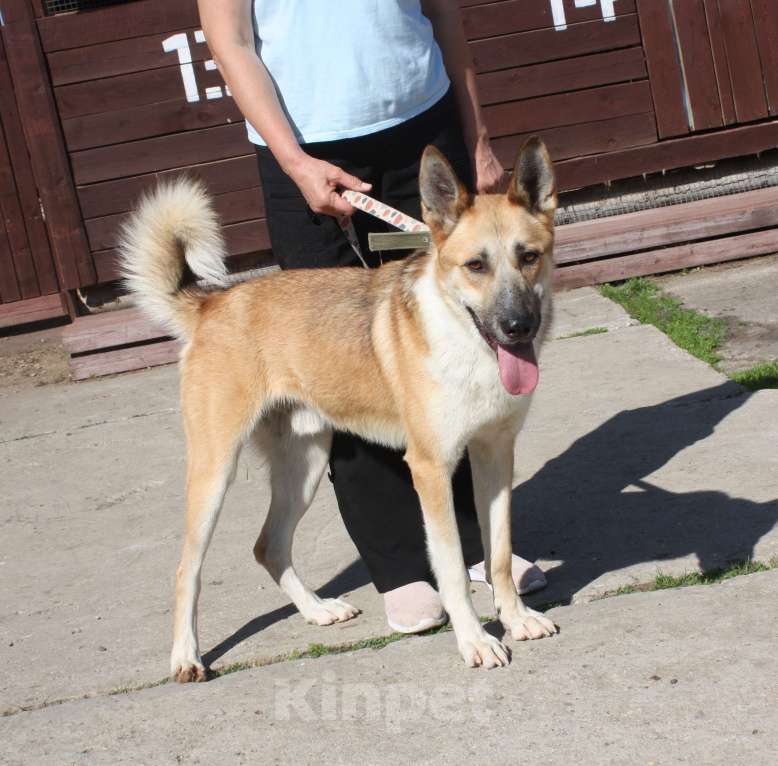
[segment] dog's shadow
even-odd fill
[[[568,603],[577,592],[604,574],[637,564],[696,555],[701,569],[707,571],[753,556],[755,544],[778,523],[778,501],[759,503],[711,490],[676,492],[661,488],[647,478],[686,448],[711,436],[716,426],[752,396],[730,382],[676,398],[657,405],[622,411],[576,441],[572,446],[515,489],[513,495],[513,528],[515,549],[525,557],[562,561],[549,575],[549,590],[538,594],[535,600]],[[719,474],[736,478],[739,469],[737,453],[708,457],[718,463],[705,465],[703,475]],[[673,473],[673,484],[695,485],[693,461],[687,461]]]
[[[563,562],[549,573],[549,587],[532,598],[535,603],[569,602],[575,594],[602,575],[632,565],[695,554],[703,570],[715,569],[731,561],[752,557],[757,541],[778,523],[778,501],[757,503],[718,491],[671,492],[645,480],[684,449],[709,437],[720,422],[748,401],[750,395],[731,382],[654,405],[620,412],[575,442],[569,449],[543,466],[533,477],[516,488],[513,494],[514,549],[524,557],[559,560]],[[292,604],[252,619],[205,655],[204,662],[212,663],[236,645],[296,611]],[[336,596],[370,582],[362,561],[355,561],[319,590],[321,596]],[[734,473],[737,458],[729,453],[722,461],[720,470]]]

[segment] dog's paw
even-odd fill
[[[525,609],[511,619],[503,623],[507,631],[509,631],[514,640],[527,640],[538,639],[552,636],[558,632],[557,626],[549,619],[539,612],[529,609]]]
[[[311,610],[308,614],[304,615],[307,622],[313,624],[324,626],[339,622],[343,622],[351,619],[355,617],[360,613],[359,609],[340,599],[331,598],[327,599],[323,599],[316,605]]]
[[[203,664],[198,661],[184,661],[173,664],[171,675],[173,680],[178,683],[184,683],[201,682],[207,680],[207,672]]]
[[[483,631],[473,639],[465,639],[459,643],[459,649],[465,663],[469,667],[483,667],[488,669],[506,666],[510,663],[509,650],[496,638]]]

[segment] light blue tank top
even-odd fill
[[[257,51],[274,81],[283,107],[300,143],[336,140],[364,135],[397,125],[426,110],[444,95],[449,85],[440,50],[434,39],[431,24],[422,13],[419,0],[254,0],[255,32]],[[258,132],[247,122],[249,140],[257,144],[265,144]]]

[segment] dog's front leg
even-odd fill
[[[494,603],[502,624],[515,640],[537,639],[552,635],[557,629],[553,622],[540,613],[525,606],[518,593],[512,575],[512,555],[510,505],[513,473],[515,430],[502,426],[472,441],[468,446],[476,504],[486,558],[485,566],[490,578],[494,592]]]
[[[432,567],[438,583],[442,602],[451,619],[460,652],[467,665],[472,667],[481,666],[489,668],[507,665],[509,661],[508,651],[499,640],[489,635],[483,628],[472,604],[459,535],[454,512],[450,470],[444,461],[432,457],[430,453],[409,446],[406,458],[411,470],[415,487],[421,502],[427,536],[427,541]]]

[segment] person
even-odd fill
[[[246,121],[249,139],[255,144],[272,250],[280,268],[363,267],[341,228],[341,221],[351,216],[365,261],[376,267],[381,258],[367,249],[367,232],[382,230],[383,223],[354,209],[338,193],[344,188],[368,193],[415,218],[421,218],[418,177],[421,153],[428,143],[440,149],[466,184],[482,193],[497,187],[504,172],[491,147],[479,105],[474,71],[456,2],[441,0],[282,0],[199,0],[201,23],[212,53]],[[343,521],[384,600],[389,626],[401,632],[419,632],[444,623],[446,619],[427,559],[421,509],[402,453],[366,442],[348,433],[334,434],[329,472]],[[472,579],[485,580],[484,557],[475,509],[469,464],[465,456],[452,481],[464,557]],[[541,569],[514,555],[514,578],[523,593],[546,585]]]

